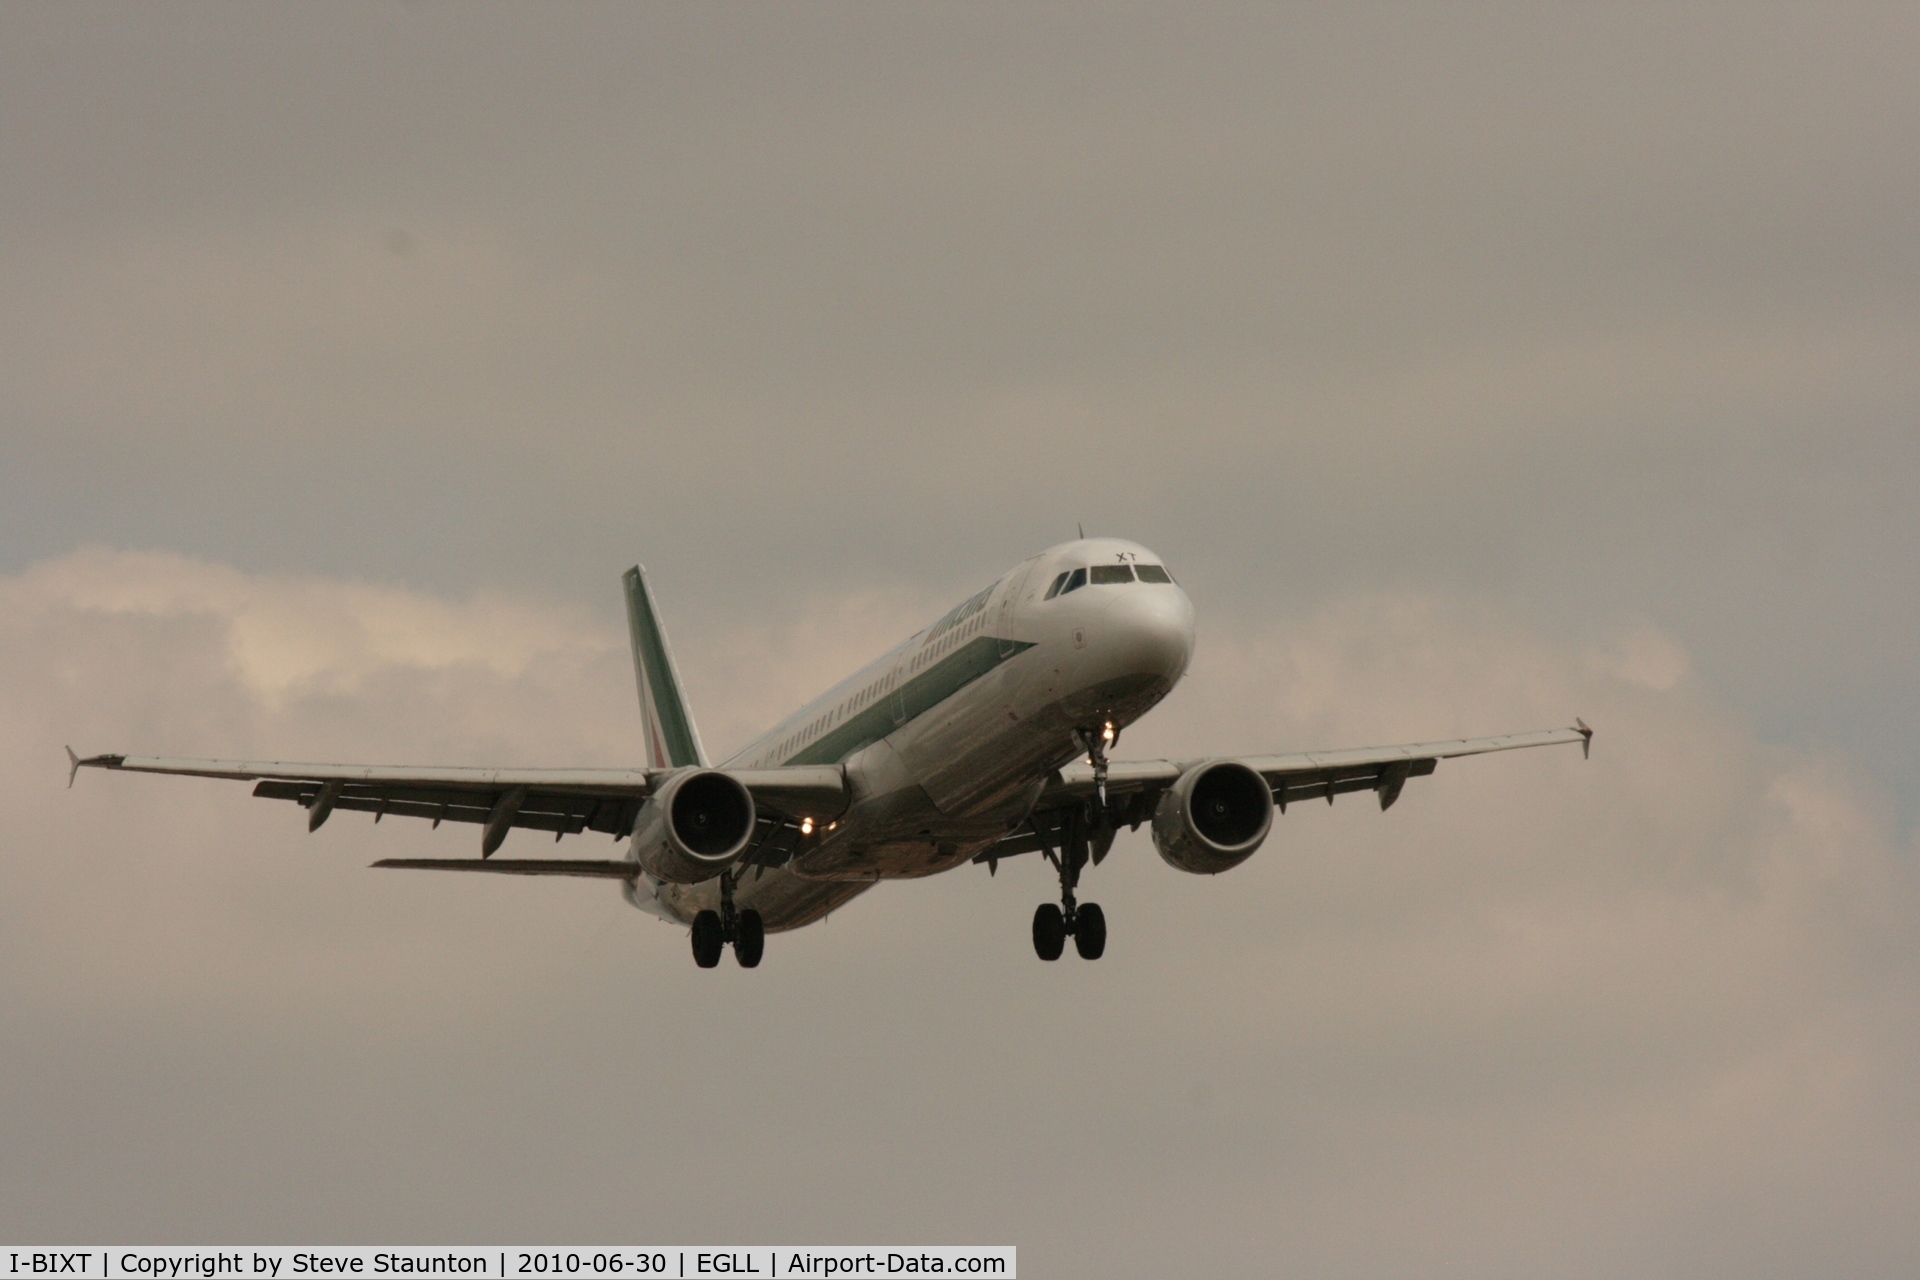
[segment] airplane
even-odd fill
[[[912,879],[1038,851],[1057,872],[1061,901],[1042,903],[1032,916],[1032,946],[1044,962],[1060,959],[1069,936],[1084,960],[1102,956],[1108,936],[1103,909],[1076,896],[1082,874],[1105,859],[1120,828],[1147,825],[1161,859],[1182,872],[1219,875],[1252,857],[1289,804],[1370,790],[1387,810],[1410,778],[1431,775],[1440,759],[1558,744],[1592,745],[1589,726],[1472,739],[1278,755],[1125,761],[1109,758],[1122,733],[1169,694],[1185,673],[1195,644],[1193,604],[1158,555],[1127,539],[1082,537],[1030,557],[715,766],[704,750],[645,570],[629,568],[623,579],[645,744],[643,769],[515,769],[345,765],[68,754],[72,782],[81,767],[254,781],[253,795],[298,802],[314,832],[338,809],[479,825],[479,858],[386,858],[374,867],[614,879],[632,906],[686,927],[697,965],[715,968],[729,945],[743,968],[761,963],[766,935],[814,923],[883,880]],[[495,858],[514,827],[567,836],[595,832],[627,844],[613,859]]]

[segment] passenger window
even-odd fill
[[[1170,584],[1173,580],[1163,566],[1154,564],[1143,564],[1136,567],[1139,580],[1148,583]]]
[[[1134,578],[1132,567],[1126,564],[1093,566],[1091,573],[1091,583],[1097,585],[1107,585],[1131,582]]]
[[[1070,593],[1085,585],[1087,580],[1087,572],[1085,568],[1080,568],[1072,571],[1068,576],[1066,584],[1061,590],[1061,595]]]
[[[1050,600],[1060,593],[1069,576],[1068,572],[1063,571],[1053,581],[1043,598]]]

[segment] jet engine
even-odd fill
[[[1179,870],[1197,874],[1217,874],[1237,866],[1257,850],[1270,830],[1274,806],[1272,792],[1263,778],[1251,768],[1234,761],[1210,761],[1190,767],[1159,799],[1152,821],[1153,842],[1165,862]]]
[[[751,794],[738,780],[720,771],[693,769],[671,775],[642,808],[636,824],[635,845],[639,862],[647,872],[665,881],[682,884],[698,883],[715,877],[745,853],[754,831],[757,814]]]

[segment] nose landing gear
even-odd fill
[[[1106,790],[1109,771],[1107,751],[1118,742],[1118,728],[1110,719],[1096,729],[1075,731],[1073,737],[1077,744],[1087,753],[1089,762],[1093,770],[1096,798],[1099,809],[1104,812],[1107,802]]]
[[[732,898],[738,876],[730,869],[720,874],[721,911],[702,910],[695,916],[691,931],[691,947],[696,964],[703,969],[718,966],[726,945],[731,943],[741,968],[754,968],[760,963],[764,950],[765,930],[761,914],[751,908],[737,912]]]

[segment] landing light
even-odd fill
[[[1116,739],[1116,732],[1115,727],[1111,721],[1105,723],[1103,731],[1103,737],[1106,742],[1110,744]]]
[[[802,835],[811,835],[814,828],[814,823],[812,817],[805,817],[800,824],[800,830]]]

